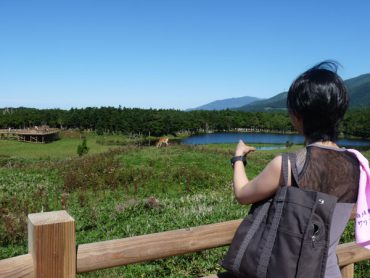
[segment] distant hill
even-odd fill
[[[353,107],[370,107],[370,73],[368,74],[360,75],[360,76],[346,80],[345,82],[349,92],[351,99],[350,106]]]
[[[287,92],[283,92],[279,94],[272,97],[268,99],[257,101],[237,108],[236,110],[249,111],[267,111],[271,110],[272,111],[281,110],[285,110],[286,108],[286,104]]]
[[[237,108],[248,104],[262,99],[259,98],[247,96],[243,96],[245,97],[232,98],[221,100],[217,100],[207,104],[194,108],[188,109],[188,111],[193,110],[221,110]]]
[[[350,97],[350,108],[355,108],[366,107],[370,108],[370,74],[366,74],[353,78],[344,81],[348,89]],[[267,111],[286,110],[286,102],[287,92],[283,92],[268,99],[261,100],[247,104],[236,109],[236,110],[247,111]]]

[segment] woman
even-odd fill
[[[334,62],[323,62],[300,75],[290,87],[287,98],[288,111],[293,125],[305,138],[306,147],[297,152],[297,163],[288,167],[297,167],[300,187],[304,189],[318,191],[336,196],[338,200],[333,216],[330,232],[330,245],[326,269],[325,277],[341,277],[335,252],[339,240],[349,219],[353,206],[357,199],[359,179],[359,163],[355,155],[340,147],[336,143],[339,125],[348,107],[349,99],[348,94],[342,79],[336,74],[337,66]],[[234,163],[234,191],[236,199],[242,204],[251,204],[267,198],[274,194],[283,183],[283,177],[281,177],[281,169],[282,157],[278,156],[273,159],[258,176],[251,181],[247,178],[243,164],[241,159],[256,149],[246,145],[241,140],[236,147]],[[289,177],[288,185],[291,185],[291,177]]]

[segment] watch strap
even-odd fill
[[[231,165],[234,169],[234,166],[235,162],[240,161],[242,161],[245,167],[247,165],[247,161],[245,156],[235,156],[231,158],[230,163],[231,161]]]

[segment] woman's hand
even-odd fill
[[[265,168],[260,174],[250,181],[249,180],[246,174],[244,165],[239,161],[236,162],[234,166],[233,182],[234,188],[234,193],[237,201],[241,204],[249,204],[257,202],[267,198],[271,196],[275,193],[282,181],[280,181],[281,177],[281,167],[282,159],[280,155],[272,160]],[[247,156],[250,152],[254,152],[256,148],[246,145],[241,139],[236,148],[235,152],[235,156]]]
[[[239,144],[238,142],[235,152],[235,156],[245,156],[249,154],[250,152],[254,152],[256,149],[253,147],[247,145],[241,140],[239,140]]]

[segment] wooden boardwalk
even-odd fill
[[[59,139],[59,134],[60,130],[59,129],[51,128],[33,128],[31,129],[0,129],[0,139],[3,140],[13,140],[22,142],[41,143],[48,143]]]

